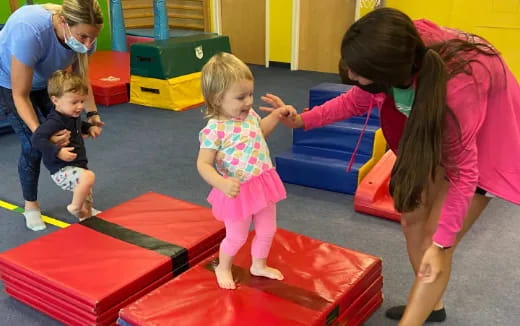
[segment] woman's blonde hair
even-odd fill
[[[95,26],[97,29],[101,29],[103,25],[103,16],[101,8],[97,0],[63,0],[62,5],[50,4],[44,4],[43,7],[54,14],[56,14],[63,17],[68,25],[72,27],[77,24],[85,24]],[[88,79],[88,53],[77,53],[78,57],[79,74],[86,80]]]
[[[220,108],[219,101],[226,90],[234,83],[238,81],[245,80],[253,81],[254,79],[251,71],[247,65],[235,56],[231,54],[222,52],[215,55],[206,63],[202,69],[201,83],[202,91],[206,103],[205,118],[211,118],[216,117],[219,113]]]
[[[54,72],[49,79],[48,84],[47,91],[50,97],[54,96],[58,98],[62,97],[65,93],[73,93],[77,94],[84,95],[88,94],[88,85],[82,77],[67,70],[59,70]]]

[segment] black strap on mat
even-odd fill
[[[109,236],[146,249],[154,251],[162,255],[170,257],[172,261],[172,270],[174,275],[178,275],[189,268],[188,253],[187,249],[183,247],[157,239],[148,235],[138,232],[110,222],[94,216],[79,223],[84,226]]]
[[[302,288],[290,285],[282,281],[261,277],[252,276],[248,270],[236,265],[232,265],[232,272],[234,279],[242,285],[257,289],[307,308],[312,310],[319,311],[325,310],[327,307],[333,303],[317,294]],[[214,272],[214,268],[218,265],[218,259],[214,259],[205,264],[204,267],[208,270]]]

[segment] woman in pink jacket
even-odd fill
[[[422,325],[424,321],[444,321],[446,314],[441,298],[449,280],[453,254],[457,244],[486,207],[491,197],[499,197],[520,205],[520,166],[517,161],[520,156],[520,86],[502,58],[493,46],[477,36],[438,26],[426,20],[413,21],[403,13],[395,9],[383,8],[371,12],[353,24],[347,31],[342,40],[340,70],[345,83],[357,85],[346,93],[300,115],[292,115],[284,122],[293,128],[302,127],[307,130],[366,113],[374,106],[380,108],[381,127],[389,146],[398,156],[392,172],[390,189],[397,210],[402,212],[402,228],[406,239],[409,258],[416,275],[407,306],[393,307],[386,312],[388,317],[401,320],[400,325]],[[267,94],[263,99],[274,107],[285,105],[276,95]]]

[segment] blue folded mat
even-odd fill
[[[293,145],[290,151],[281,154],[276,157],[276,169],[284,182],[350,194],[354,194],[357,187],[359,170],[372,156],[375,134],[379,127],[379,112],[378,108],[372,108],[371,113],[350,172],[346,172],[350,160],[358,142],[366,120],[366,115],[362,117],[355,117],[318,128],[307,131],[298,128],[293,131]],[[336,97],[349,90],[352,86],[342,84],[322,83],[310,89],[309,96],[309,109]]]

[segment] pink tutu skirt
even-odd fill
[[[212,211],[217,220],[224,221],[243,219],[256,213],[268,206],[286,198],[286,192],[283,184],[279,176],[274,168],[263,171],[261,175],[255,176],[241,184],[239,194],[234,198],[230,198],[217,188],[213,188],[208,196],[207,200],[212,206]]]

